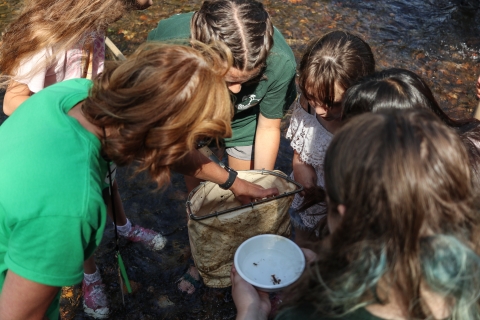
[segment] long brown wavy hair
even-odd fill
[[[214,41],[223,42],[231,51],[234,59],[233,66],[241,71],[250,71],[265,65],[269,52],[273,45],[273,35],[274,29],[269,15],[264,8],[263,4],[257,1],[251,0],[210,0],[204,1],[199,11],[195,12],[191,21],[191,35],[192,39],[208,44]]]
[[[369,113],[352,118],[334,137],[325,157],[325,181],[329,211],[329,219],[338,217],[337,205],[342,204],[346,210],[330,237],[318,250],[321,258],[312,264],[292,294],[293,303],[311,303],[324,313],[338,315],[344,314],[373,303],[388,303],[392,298],[387,292],[394,291],[406,319],[428,319],[433,315],[422,296],[421,287],[424,286],[445,299],[450,312],[450,319],[479,319],[480,278],[479,236],[480,216],[474,210],[470,166],[467,153],[457,134],[445,125],[431,112],[424,110],[382,110],[375,114]]]
[[[228,89],[223,78],[231,64],[231,55],[224,46],[214,48],[200,43],[195,44],[196,50],[190,47],[147,42],[123,63],[114,62],[107,64],[104,72],[96,79],[89,95],[83,105],[83,111],[87,119],[97,126],[106,128],[109,135],[103,142],[103,150],[108,157],[120,166],[138,163],[137,172],[148,171],[160,188],[170,181],[170,167],[195,148],[197,141],[207,137],[215,139],[231,136],[230,122],[233,115],[233,109]]]
[[[6,85],[9,79],[14,76],[21,62],[31,57],[41,50],[47,48],[52,48],[53,54],[51,58],[45,62],[47,66],[51,64],[57,52],[61,52],[71,48],[82,40],[87,42],[92,39],[85,35],[94,32],[104,32],[108,25],[122,17],[125,12],[136,7],[136,0],[25,0],[24,5],[18,17],[8,25],[2,38],[2,45],[0,49],[0,71],[3,78],[2,85]],[[46,67],[45,65],[38,65],[32,73]]]

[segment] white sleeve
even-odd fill
[[[310,114],[301,107],[299,103],[297,103],[292,114],[289,127],[287,131],[286,138],[291,140],[290,146],[299,154],[301,161],[313,166],[315,168],[322,167],[326,151],[332,139],[333,135],[324,128],[318,121],[315,115]]]
[[[45,80],[47,71],[47,57],[52,53],[45,48],[40,51],[30,58],[25,60],[21,62],[19,67],[16,73],[13,78],[13,80],[27,85],[31,91],[35,93],[39,91],[44,88],[45,84]]]
[[[299,128],[303,126],[303,117],[301,112],[301,108],[303,110],[299,102],[299,101],[298,97],[297,99],[294,103],[293,110],[290,121],[288,129],[287,128],[286,138],[292,140],[298,132]]]

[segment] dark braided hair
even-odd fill
[[[265,10],[262,3],[252,0],[221,0],[217,1],[204,1],[200,10],[193,15],[191,22],[191,29],[192,39],[208,44],[214,41],[224,42],[231,51],[234,59],[233,67],[242,71],[250,71],[260,67],[264,66],[269,52],[273,45],[273,35],[274,29],[268,13]]]

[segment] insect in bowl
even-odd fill
[[[235,268],[240,276],[246,281],[258,289],[267,292],[274,292],[282,289],[294,283],[301,275],[305,268],[305,258],[303,253],[299,247],[292,241],[284,237],[276,235],[267,234],[265,235],[259,235],[248,239],[241,244],[236,251],[234,258],[234,262]]]

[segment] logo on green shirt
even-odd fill
[[[255,94],[250,94],[252,95],[245,96],[242,98],[242,102],[237,104],[236,107],[239,110],[244,110],[254,106],[258,104],[261,100],[260,98],[259,100]]]

